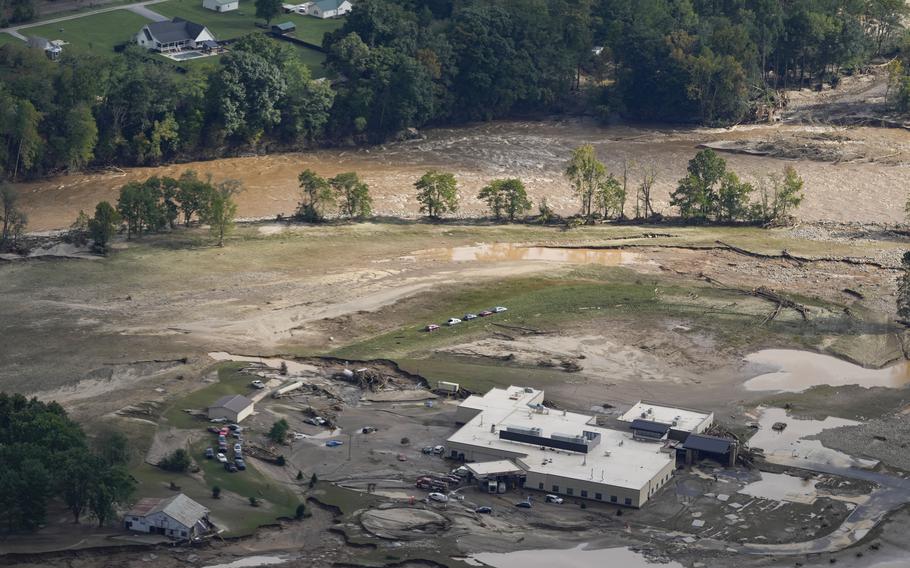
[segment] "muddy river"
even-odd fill
[[[297,175],[308,167],[327,177],[345,171],[356,171],[370,184],[374,197],[374,212],[378,215],[419,216],[413,182],[431,167],[455,172],[460,184],[461,205],[458,216],[477,216],[485,213],[485,205],[474,196],[491,178],[515,176],[523,179],[535,204],[543,198],[562,215],[577,212],[577,203],[562,173],[572,149],[582,144],[592,143],[610,170],[620,177],[626,163],[631,191],[639,182],[643,169],[653,169],[657,177],[653,194],[655,210],[669,212],[668,196],[701,143],[739,143],[780,145],[800,151],[783,154],[805,155],[804,149],[817,145],[838,150],[843,157],[824,161],[728,153],[723,153],[731,167],[746,179],[755,180],[794,164],[806,182],[806,197],[798,216],[807,221],[828,220],[874,222],[895,222],[903,219],[910,159],[910,132],[898,129],[855,128],[784,125],[748,126],[725,129],[650,128],[625,126],[604,127],[590,121],[500,122],[425,131],[425,139],[358,149],[339,149],[275,155],[233,158],[151,168],[135,168],[120,172],[69,175],[20,185],[32,232],[69,227],[80,209],[91,211],[100,200],[115,200],[119,188],[128,181],[156,175],[176,176],[188,168],[218,180],[233,178],[242,181],[246,189],[239,198],[240,216],[250,218],[292,214],[298,201]],[[633,213],[632,199],[626,212]]]

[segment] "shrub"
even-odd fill
[[[212,488],[212,497],[215,499],[219,499],[220,497],[221,492],[221,488],[217,485]]]
[[[178,448],[171,454],[161,459],[158,464],[159,467],[167,471],[178,472],[186,472],[189,468],[191,464],[191,459],[186,449]]]

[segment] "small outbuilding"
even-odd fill
[[[282,35],[296,31],[296,26],[293,22],[287,21],[272,25],[271,30],[274,34]]]
[[[210,419],[222,418],[237,424],[254,412],[254,402],[245,396],[239,395],[227,395],[215,401],[213,405],[209,406],[207,414]]]
[[[219,13],[237,10],[239,7],[239,0],[203,0],[203,7],[205,8]]]
[[[683,455],[686,464],[689,465],[703,459],[710,459],[728,467],[735,465],[738,450],[738,446],[735,440],[699,434],[690,434],[679,448]]]
[[[162,499],[156,498],[141,498],[130,511],[125,514],[124,521],[125,527],[129,530],[152,534],[158,534],[177,539],[190,539],[212,531],[213,527],[208,517],[210,510],[181,493],[172,497]]]

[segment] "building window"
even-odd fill
[[[610,500],[612,503],[616,503],[617,502],[617,498],[616,496],[612,496],[611,495]]]
[[[554,485],[552,486],[552,490],[554,493],[558,493],[559,491],[559,487],[558,485]]]
[[[627,498],[624,499],[624,504],[627,505],[632,505],[632,499],[627,497]]]
[[[544,484],[543,482],[539,482],[538,487],[540,490],[544,490]]]
[[[185,531],[181,531],[181,536],[185,537],[187,536],[187,532]]]
[[[574,492],[573,488],[567,488],[566,491],[567,495],[571,496],[574,495]]]
[[[602,500],[602,494],[600,493],[595,493],[595,499],[598,500]]]
[[[581,490],[581,494],[580,492],[581,497],[586,498],[588,497],[588,491],[586,490]]]

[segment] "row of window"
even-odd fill
[[[574,496],[574,488],[565,488],[565,494],[569,496]],[[594,500],[604,501],[602,493],[594,493]],[[580,497],[584,498],[588,498],[589,494],[587,490],[582,489],[580,492]],[[618,497],[614,495],[609,495],[609,502],[614,503],[618,503]],[[552,485],[551,491],[554,493],[559,493],[561,488],[557,485]],[[627,497],[623,501],[624,505],[631,506],[632,504],[632,498]],[[538,485],[539,490],[545,490],[544,483],[540,482]]]

